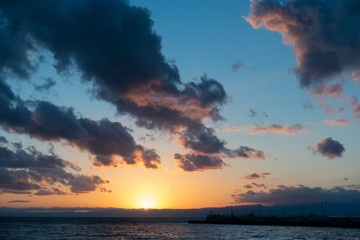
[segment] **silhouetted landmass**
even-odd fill
[[[250,225],[262,225],[285,226],[296,226],[319,227],[329,227],[352,228],[360,228],[360,217],[321,217],[313,215],[308,217],[301,216],[287,217],[281,217],[273,216],[267,217],[255,216],[250,214],[246,216],[216,215],[208,215],[205,221],[194,220],[190,220],[189,223],[208,224],[227,224]]]

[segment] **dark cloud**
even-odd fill
[[[276,124],[272,123],[274,124],[270,124],[263,126],[255,126],[250,128],[250,134],[267,133],[274,133],[290,135],[293,134],[297,134],[303,132],[305,128],[300,124],[287,125],[283,126]]]
[[[294,70],[299,78],[301,86],[306,87],[318,86],[325,82],[330,78],[339,75],[345,71],[358,70],[360,59],[360,32],[358,26],[360,22],[360,5],[358,1],[354,0],[340,1],[342,0],[328,1],[317,0],[313,1],[304,0],[284,1],[262,0],[258,1],[252,1],[250,14],[247,20],[254,28],[259,28],[263,26],[270,30],[281,33],[285,43],[292,45],[296,54],[298,65]]]
[[[251,184],[245,184],[243,187],[243,188],[248,189],[254,188],[255,187]]]
[[[13,73],[22,78],[28,78],[36,67],[27,56],[31,53],[35,59],[45,50],[53,54],[56,68],[59,73],[70,73],[69,69],[76,68],[80,73],[84,81],[89,81],[94,85],[93,92],[96,97],[114,104],[119,114],[127,114],[134,118],[136,125],[150,129],[165,130],[178,137],[185,148],[216,158],[216,154],[227,154],[233,151],[238,152],[237,156],[251,158],[250,149],[243,153],[238,150],[225,149],[225,141],[219,139],[212,128],[206,127],[203,122],[206,118],[215,121],[223,119],[220,113],[220,107],[227,102],[228,97],[222,85],[217,81],[204,75],[198,80],[183,82],[175,65],[167,61],[161,52],[161,37],[155,33],[149,10],[144,8],[132,6],[126,1],[118,0],[81,0],[74,2],[57,0],[44,2],[40,0],[29,1],[23,0],[18,2],[0,1],[1,18],[5,23],[1,25],[4,36],[0,43],[1,47],[5,48],[11,43],[14,47],[13,52],[3,52],[5,61],[0,66],[0,71]],[[98,121],[85,118],[76,118],[72,109],[57,107],[50,103],[37,101],[33,110],[28,109],[21,100],[13,94],[7,86],[3,86],[4,103],[5,109],[0,111],[0,123],[3,127],[19,133],[25,133],[44,140],[64,140],[81,149],[86,150],[95,155],[93,163],[97,166],[116,166],[115,156],[121,156],[127,164],[134,164],[140,161],[148,168],[157,168],[161,160],[154,150],[148,150],[137,144],[124,126],[117,122],[111,122],[106,119]],[[14,60],[20,65],[11,65]]]
[[[258,188],[262,188],[267,189],[266,185],[264,184],[258,184],[254,182],[252,183],[251,183],[254,187]]]
[[[294,205],[301,204],[320,203],[325,201],[333,203],[341,203],[360,202],[360,191],[351,188],[339,186],[328,189],[319,187],[309,187],[301,185],[296,187],[292,186],[283,186],[271,189],[267,191],[262,191],[256,192],[252,190],[248,190],[247,192],[241,193],[231,194],[236,204],[247,203],[252,203],[270,205]]]
[[[35,110],[31,111],[20,98],[15,96],[9,87],[2,81],[0,81],[0,103],[4,107],[0,111],[0,126],[9,131],[28,134],[32,137],[42,140],[50,140],[54,141],[65,140],[71,145],[80,149],[88,151],[96,156],[94,165],[99,166],[117,166],[116,156],[121,156],[125,163],[130,164],[134,164],[138,162],[143,162],[145,167],[156,168],[160,163],[160,159],[154,150],[146,150],[142,145],[137,145],[127,128],[123,126],[120,122],[112,122],[107,119],[103,119],[98,121],[87,118],[77,118],[72,108],[59,107],[49,102],[43,101],[37,101],[32,103]],[[153,155],[150,159],[150,151]]]
[[[342,155],[345,150],[344,146],[339,142],[339,141],[331,139],[330,137],[323,140],[316,145],[316,152],[320,153],[321,155],[325,156],[329,159],[337,158],[338,157],[342,157]]]
[[[7,144],[8,142],[6,138],[4,136],[0,136],[0,144]]]
[[[44,83],[40,85],[34,84],[34,87],[36,91],[48,91],[57,84],[56,83],[52,78],[47,78]]]
[[[223,166],[226,166],[222,159],[215,157],[206,155],[202,155],[198,154],[198,155],[191,153],[183,155],[176,153],[175,155],[174,153],[174,158],[177,163],[179,168],[181,168],[185,171],[190,171],[188,172],[197,171],[202,171],[212,169],[222,169]]]
[[[214,134],[215,130],[211,128],[208,128],[201,124],[196,124],[195,126],[187,129],[188,130],[183,131],[181,135],[180,140],[184,146],[198,152],[209,154],[218,153],[225,149],[225,142],[217,138]]]
[[[8,203],[27,203],[32,201],[22,200],[11,200],[13,201],[8,201]]]
[[[232,150],[228,149],[225,149],[224,151],[226,155],[227,156],[231,158],[240,158],[259,159],[265,159],[265,155],[263,151],[254,149],[246,146],[241,146],[237,149]]]
[[[264,173],[253,173],[245,176],[242,178],[250,180],[262,178],[264,179],[268,176],[271,175],[271,174],[267,172],[262,172]]]
[[[61,189],[56,188],[46,189],[47,188],[39,190],[38,191],[34,193],[34,195],[41,196],[58,195],[68,195],[69,193],[65,191],[59,190]],[[94,184],[90,183],[88,184],[92,185]],[[91,191],[94,191],[97,187],[93,190]]]
[[[71,172],[79,172],[81,169],[73,163],[62,159],[53,153],[47,155],[40,152],[34,147],[28,148],[27,150],[19,149],[14,151],[5,147],[0,147],[0,190],[5,193],[33,194],[38,195],[63,195],[73,193],[88,193],[99,189],[101,192],[108,191],[101,185],[109,183],[109,181],[103,179],[96,175],[89,176]]]

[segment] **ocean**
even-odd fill
[[[360,229],[328,228],[306,227],[261,226],[225,225],[201,224],[189,224],[186,219],[161,219],[119,218],[45,218],[15,217],[13,218],[0,218],[0,239],[12,240],[33,239],[72,239],[76,240],[87,239],[102,239],[106,240],[121,239],[279,239],[283,240],[288,239],[326,239],[330,240],[341,239],[349,239],[353,240],[360,239]]]

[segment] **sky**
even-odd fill
[[[303,0],[283,1],[266,0],[244,1],[197,0],[193,1],[140,0],[124,1],[119,0],[35,1],[0,1],[0,206],[17,208],[42,207],[195,208],[253,204],[275,205],[282,204],[313,204],[325,201],[344,205],[360,201],[359,149],[360,95],[360,32],[357,27],[360,22],[360,4],[356,0],[312,1]]]

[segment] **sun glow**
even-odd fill
[[[156,207],[155,201],[153,197],[149,196],[145,196],[147,197],[143,197],[139,199],[137,205],[138,203],[138,207],[145,209],[154,208]]]

